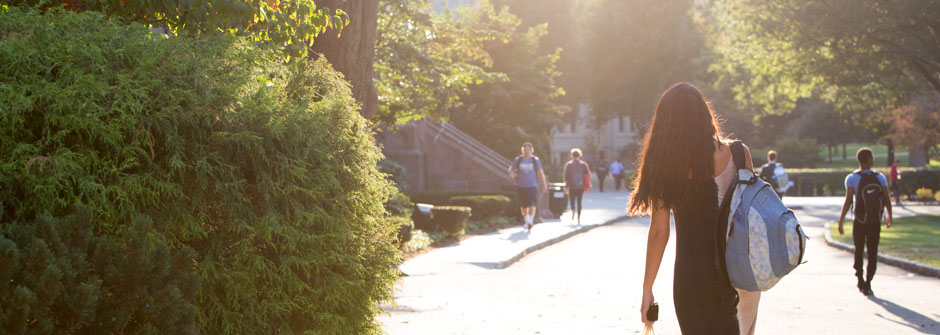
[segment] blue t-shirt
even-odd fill
[[[859,184],[861,179],[861,175],[857,174],[860,170],[857,170],[847,176],[845,180],[845,186],[847,190],[850,187],[852,187],[854,191],[855,195],[855,201],[858,201]],[[882,173],[873,171],[869,169],[865,170],[861,170],[864,174],[876,173],[879,181],[882,186],[889,186],[886,177]]]
[[[538,187],[536,171],[541,170],[542,167],[538,158],[534,157],[529,158],[517,157],[518,165],[516,168],[517,177],[516,179],[518,187],[526,188],[531,187]]]

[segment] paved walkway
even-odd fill
[[[642,276],[648,218],[637,218],[596,228],[529,255],[507,268],[497,271],[474,263],[496,263],[497,257],[453,256],[449,262],[437,250],[406,263],[416,274],[404,278],[397,291],[395,304],[384,306],[389,313],[378,318],[387,334],[637,334],[641,332],[637,314]],[[804,264],[762,297],[757,327],[757,334],[833,333],[838,334],[940,334],[940,280],[914,275],[897,268],[880,264],[873,286],[876,296],[869,298],[857,292],[852,274],[852,254],[825,245],[823,234],[823,223],[837,219],[842,198],[786,198],[785,203],[794,207],[810,238]],[[662,306],[661,319],[656,325],[657,334],[678,334],[670,291],[675,243],[671,240],[653,293]],[[611,216],[622,211],[626,199],[622,191],[618,196],[592,194],[595,204],[611,204]],[[940,207],[910,206],[896,211],[898,216],[926,213],[940,213]],[[516,234],[511,229],[492,236]],[[440,270],[430,263],[438,258]],[[548,234],[551,223],[544,227],[543,234]],[[501,244],[513,244],[512,239],[505,239]],[[514,243],[527,243],[525,238]],[[457,256],[459,251],[447,251]]]
[[[583,209],[580,225],[571,219],[569,212],[560,219],[555,219],[535,225],[530,232],[520,226],[507,228],[487,234],[470,238],[460,242],[408,260],[399,268],[409,276],[419,276],[446,273],[454,273],[486,269],[501,269],[510,265],[526,254],[558,242],[573,235],[625,217],[626,192],[588,192],[583,199]]]

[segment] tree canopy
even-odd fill
[[[460,96],[468,93],[469,86],[508,80],[505,74],[489,70],[493,64],[492,58],[483,46],[488,42],[508,43],[511,36],[510,27],[518,26],[518,20],[506,10],[497,12],[491,8],[487,11],[478,13],[468,8],[461,11],[460,15],[450,10],[435,14],[428,0],[409,1],[403,0],[386,0],[380,2],[375,70],[377,78],[376,83],[380,104],[379,111],[374,120],[379,123],[387,125],[401,124],[426,117],[449,119],[452,109],[461,105]],[[476,26],[465,23],[474,20],[466,15],[489,15],[487,26]]]
[[[506,20],[515,24],[504,26],[509,38],[503,41],[491,41],[484,44],[484,50],[489,54],[492,61],[492,70],[505,75],[507,80],[473,85],[461,97],[462,104],[455,110],[451,119],[455,126],[507,157],[518,155],[518,144],[528,141],[532,142],[539,148],[548,148],[550,130],[560,124],[565,108],[558,105],[557,100],[566,93],[556,82],[561,73],[556,68],[562,51],[559,47],[549,53],[540,47],[541,41],[548,33],[547,23],[524,28],[517,20]],[[493,5],[484,2],[474,8],[467,8],[468,15],[462,15],[459,24],[469,27],[497,26],[491,21],[500,16],[513,16],[502,7],[499,16],[493,14],[497,12]]]
[[[317,35],[332,29],[340,33],[349,22],[349,17],[345,12],[317,6],[315,0],[192,0],[152,1],[126,0],[7,0],[11,5],[49,8],[59,6],[63,6],[74,11],[96,11],[104,13],[107,17],[139,22],[152,28],[162,28],[168,33],[189,35],[221,32],[247,36],[254,40],[265,42],[279,46],[283,45],[288,56],[305,56]]]
[[[724,58],[716,67],[743,80],[736,88],[738,98],[763,105],[771,112],[784,112],[791,109],[797,98],[810,96],[814,89],[823,88],[832,92],[831,99],[842,105],[882,108],[888,105],[901,105],[918,92],[928,89],[940,92],[940,28],[940,2],[879,0],[862,2],[845,0],[795,0],[773,1],[751,0],[716,0],[708,4],[715,13],[722,39],[718,41]],[[860,108],[844,108],[856,111]]]

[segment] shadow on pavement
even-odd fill
[[[936,330],[934,326],[938,325],[938,321],[914,311],[894,303],[890,301],[879,298],[873,295],[868,296],[869,300],[879,305],[889,312],[906,321],[907,323],[902,323],[891,320],[890,321],[907,326],[920,332],[928,334],[933,334],[932,330]],[[875,314],[883,318],[885,317],[877,314]]]
[[[466,264],[474,265],[475,266],[486,269],[497,269],[497,264],[492,262],[466,262]]]
[[[530,232],[527,232],[527,231],[523,229],[510,235],[508,238],[504,239],[510,241],[514,243],[524,240],[528,239]]]

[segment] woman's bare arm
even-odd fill
[[[643,300],[641,304],[641,318],[644,323],[649,323],[646,319],[646,312],[650,305],[655,301],[652,292],[652,287],[657,275],[664,254],[664,250],[668,241],[670,233],[670,210],[667,208],[662,208],[658,203],[654,202],[652,211],[650,227],[648,237],[645,271],[643,287]]]

